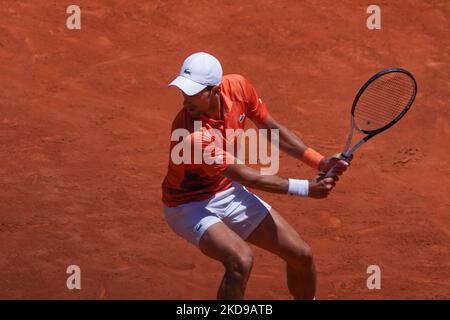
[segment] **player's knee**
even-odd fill
[[[235,253],[231,255],[226,259],[225,264],[226,271],[233,279],[241,281],[246,281],[250,274],[253,264],[254,257],[249,247],[247,250],[243,250]]]
[[[311,268],[314,262],[313,253],[311,248],[307,245],[303,245],[296,248],[293,255],[292,260],[290,264],[295,267],[300,268]]]
[[[303,248],[301,252],[301,256],[303,261],[307,266],[311,266],[313,263],[313,252],[311,248],[312,247],[307,246]]]

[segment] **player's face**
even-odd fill
[[[188,112],[192,119],[199,119],[201,115],[208,113],[210,106],[210,102],[211,90],[207,88],[206,88],[195,95],[189,96],[182,92],[184,100],[183,106]]]

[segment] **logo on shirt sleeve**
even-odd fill
[[[245,113],[244,113],[240,115],[239,118],[239,122],[242,123],[244,121],[245,117]]]

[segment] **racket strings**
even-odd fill
[[[389,108],[384,107],[372,108],[363,108],[359,109],[358,115],[367,120],[372,120],[380,125],[384,125],[392,121],[396,116],[400,114],[407,105],[409,100],[403,101],[401,99],[393,97],[388,99],[382,97],[378,97],[374,97],[366,100],[366,102],[374,105],[378,104],[382,106],[389,106]]]
[[[355,121],[360,129],[368,131],[375,130],[383,127],[391,122],[405,110],[410,104],[415,92],[415,83],[408,75],[398,72],[393,72],[384,75],[378,78],[368,85],[360,96],[354,111]]]
[[[375,96],[366,99],[366,101],[372,104],[380,104],[379,108],[360,108],[359,111],[360,115],[365,114],[369,116],[372,116],[383,122],[387,120],[389,121],[397,116],[403,109],[405,105],[400,99],[389,98],[389,101],[383,96],[377,96],[373,95]],[[392,104],[393,102],[393,106],[389,108],[384,107],[387,105]],[[390,101],[393,99],[396,101]]]
[[[373,89],[369,92],[366,92],[364,97],[366,102],[365,107],[360,106],[360,111],[375,111],[382,115],[387,115],[394,116],[406,106],[413,92],[410,90],[411,86],[406,87],[404,86],[400,87],[396,84],[392,85],[391,83],[387,82],[383,87],[377,86],[380,88],[370,88]]]
[[[413,92],[411,90],[410,92],[411,84],[407,84],[399,87],[398,83],[386,82],[384,88],[381,88],[380,91],[383,90],[383,94],[379,94],[379,90],[378,92],[374,90],[372,92],[372,96],[367,96],[368,101],[372,98],[374,98],[382,100],[388,97],[395,100],[394,105],[398,107],[391,111],[395,111],[403,108],[406,103],[408,103],[410,97]],[[380,110],[389,111],[390,105],[380,104],[378,107]],[[402,98],[406,98],[406,101],[402,101]],[[386,102],[385,100],[380,102]],[[374,103],[374,101],[371,102]]]
[[[373,83],[371,87],[366,90],[360,99],[358,109],[367,115],[375,115],[378,120],[385,121],[385,120],[389,121],[400,113],[408,103],[412,94],[411,89],[411,84],[403,81],[392,81],[391,79],[381,82],[381,78],[375,83]]]

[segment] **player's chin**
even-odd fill
[[[192,119],[197,120],[201,119],[201,117],[199,113],[197,112],[189,112],[189,115]]]

